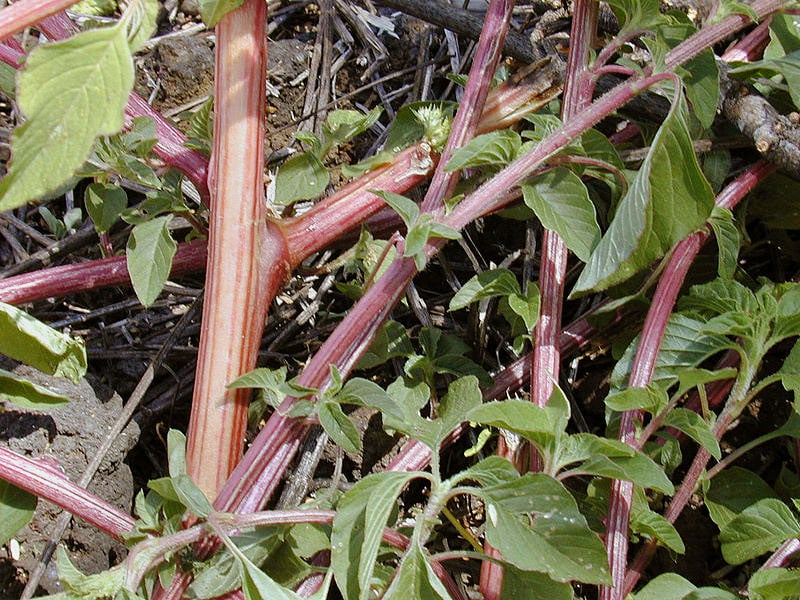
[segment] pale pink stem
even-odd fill
[[[214,497],[241,457],[245,432],[249,390],[227,390],[226,386],[238,376],[254,368],[268,307],[269,290],[276,290],[282,283],[287,271],[288,252],[281,231],[267,219],[263,177],[266,56],[266,4],[261,0],[247,0],[241,7],[227,14],[217,26],[217,69],[215,81],[216,115],[214,126],[214,141],[209,182],[213,198],[211,214],[206,287],[192,409],[187,438],[187,471],[208,497]]]
[[[28,27],[32,26],[49,16],[53,15],[68,8],[79,0],[20,0],[4,7],[0,11],[0,41],[22,31]]]
[[[0,447],[0,478],[28,492],[53,503],[101,530],[118,539],[125,533],[133,529],[136,521],[129,515],[80,486],[69,480],[56,461],[44,458],[32,459],[18,454],[4,447]]]

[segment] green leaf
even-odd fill
[[[260,569],[228,538],[222,537],[223,541],[227,547],[238,561],[241,576],[242,590],[246,600],[298,600],[302,598],[292,591],[281,586]]]
[[[244,0],[199,0],[200,10],[201,15],[204,22],[209,28],[214,27],[225,14],[234,10],[243,4]]]
[[[369,349],[360,360],[356,369],[368,369],[384,363],[393,357],[407,357],[414,354],[414,350],[405,328],[398,321],[389,320],[381,328],[372,343]]]
[[[555,231],[561,236],[569,249],[582,261],[588,261],[591,253],[601,239],[601,232],[598,224],[594,205],[589,198],[588,190],[579,177],[567,168],[557,168],[535,178],[521,186],[524,201],[535,213],[545,228]]]
[[[800,536],[800,523],[787,505],[777,499],[765,498],[747,507],[720,530],[721,551],[726,561],[731,564],[739,564],[775,549],[787,539]]]
[[[85,374],[87,367],[86,349],[82,342],[55,330],[16,307],[0,302],[0,353],[4,354],[48,374],[67,378],[77,384]]]
[[[627,480],[645,488],[657,490],[670,495],[674,493],[674,488],[661,467],[644,454],[617,440],[603,438],[590,434],[573,434],[565,440],[563,449],[559,457],[559,469],[567,464],[582,461],[575,470],[579,472],[614,479]]]
[[[738,265],[738,255],[741,242],[739,232],[734,223],[733,215],[729,210],[719,207],[715,207],[710,222],[717,243],[719,255],[718,260],[718,271],[719,277],[731,279],[734,275]]]
[[[123,588],[125,577],[125,566],[121,565],[92,575],[86,575],[79,571],[71,562],[65,549],[60,544],[57,549],[57,564],[59,579],[69,599],[94,600],[105,600],[112,597]]]
[[[461,287],[451,299],[448,310],[453,311],[461,309],[477,301],[498,296],[509,296],[522,293],[519,284],[513,273],[507,269],[491,269],[474,276]]]
[[[777,314],[774,324],[770,343],[774,343],[787,338],[800,335],[800,286],[794,283],[781,285],[780,297],[778,301]]]
[[[274,408],[278,407],[286,395],[290,392],[286,382],[287,368],[284,366],[277,369],[263,368],[258,368],[242,375],[228,385],[228,389],[250,388],[259,389],[267,405]]]
[[[320,423],[325,431],[335,443],[342,447],[346,452],[355,453],[361,450],[361,441],[357,429],[338,404],[334,402],[319,402],[317,408],[317,413]]]
[[[105,233],[116,223],[121,213],[127,206],[128,201],[126,193],[120,186],[102,183],[94,183],[87,186],[84,197],[86,208],[93,222],[98,233]]]
[[[380,198],[401,217],[406,227],[410,229],[417,220],[419,216],[419,207],[410,199],[398,194],[377,190],[370,190]]]
[[[771,568],[767,569],[761,569],[752,575],[748,584],[749,598],[753,600],[797,600],[800,588],[800,571],[783,568]]]
[[[420,473],[382,472],[368,475],[344,494],[338,504],[331,535],[331,567],[334,571],[337,584],[345,598],[366,600],[372,597],[370,586],[384,528],[396,504],[397,497],[411,478],[419,477]]]
[[[435,109],[445,119],[449,120],[453,116],[458,105],[454,102],[440,101],[432,101],[430,102],[414,102],[400,108],[390,126],[385,146],[388,151],[395,153],[426,137],[430,140],[433,133],[433,142],[437,141],[441,125],[441,119],[436,122],[424,122],[419,117],[426,117],[425,109]]]
[[[192,582],[187,589],[186,596],[195,600],[210,600],[224,595],[242,586],[241,571],[238,559],[232,553],[218,552],[201,566],[199,572],[195,572]],[[283,530],[275,527],[261,527],[231,537],[231,540],[252,563],[262,565],[282,544]]]
[[[751,471],[737,467],[729,467],[718,474],[710,481],[710,486],[705,493],[704,502],[714,523],[721,529],[725,526],[746,508],[761,500],[769,498],[776,498],[775,492],[764,480]]]
[[[466,168],[473,168],[487,166],[502,167],[513,161],[519,153],[522,142],[520,136],[514,131],[509,128],[485,134],[479,135],[474,138],[463,147],[454,151],[445,169],[450,172]]]
[[[764,58],[769,59],[778,58],[791,53],[800,49],[800,27],[798,27],[800,20],[797,15],[780,13],[776,13],[771,17],[769,26],[770,30],[770,41],[764,52]]]
[[[122,128],[124,111],[134,78],[133,62],[123,26],[119,25],[113,27],[90,29],[64,41],[37,46],[29,55],[25,68],[19,73],[17,100],[26,122],[15,129],[12,139],[12,160],[7,174],[0,182],[0,211],[10,210],[46,194],[66,182],[88,157],[96,137],[115,133]]]
[[[796,402],[800,396],[800,340],[797,340],[788,355],[777,374],[780,378],[783,386],[787,391],[793,391]]]
[[[665,22],[665,17],[660,14],[658,0],[611,0],[609,4],[616,15],[622,27],[620,34],[625,33],[643,30],[651,30]]]
[[[697,589],[692,583],[675,573],[663,573],[650,581],[639,592],[634,595],[635,600],[682,600],[688,594]]]
[[[214,510],[210,502],[196,485],[188,474],[186,468],[186,436],[178,430],[170,429],[167,436],[168,457],[170,478],[173,484],[173,488],[178,498],[182,504],[194,512],[197,516],[205,517]]]
[[[740,283],[735,281],[717,279],[708,283],[691,287],[689,295],[682,298],[680,304],[681,310],[690,310],[699,312],[705,315],[714,316],[731,312],[741,312],[751,318],[761,316],[762,307],[759,303],[755,293]]]
[[[797,50],[779,58],[767,59],[740,66],[731,71],[731,75],[739,77],[750,77],[760,74],[774,74],[782,76],[788,88],[789,94],[796,108],[800,108],[800,50]]]
[[[513,294],[508,297],[508,303],[513,312],[523,319],[527,331],[532,331],[539,318],[541,299],[539,288],[535,283],[531,283],[527,286],[525,295],[517,294]]]
[[[385,600],[405,600],[413,598],[415,600],[450,600],[450,596],[442,583],[435,574],[418,542],[414,539],[402,559],[390,586],[382,597]]]
[[[680,314],[673,314],[668,323],[657,358],[652,383],[666,389],[677,380],[682,370],[688,367],[695,367],[714,354],[729,347],[729,342],[725,337],[703,333],[705,322]],[[611,392],[626,389],[630,371],[638,344],[638,338],[628,346],[612,373]]]
[[[648,508],[644,502],[644,507],[638,508],[635,506],[632,512],[631,519],[631,530],[637,534],[644,535],[656,540],[660,546],[664,546],[674,552],[681,554],[685,553],[685,546],[680,535],[673,525],[666,518]]]
[[[329,113],[322,126],[322,130],[325,137],[325,152],[318,157],[324,160],[324,155],[332,148],[350,140],[357,135],[366,131],[378,121],[383,110],[381,107],[376,107],[365,115],[359,111],[341,109]]]
[[[465,420],[501,428],[518,434],[540,445],[548,445],[553,442],[557,433],[556,428],[548,412],[544,409],[528,401],[511,399],[483,404],[469,411],[465,416]]]
[[[652,383],[644,387],[629,387],[621,391],[610,393],[605,402],[607,408],[614,411],[623,412],[631,410],[644,410],[652,414],[657,414],[662,411],[668,402],[667,394],[661,387]]]
[[[687,97],[698,120],[704,128],[710,128],[716,116],[719,99],[719,72],[713,50],[708,47],[677,69],[683,83]],[[669,47],[673,48],[697,31],[692,23],[673,23],[659,28],[659,35],[663,37]]]
[[[309,151],[292,157],[282,164],[277,173],[275,187],[275,203],[281,206],[287,206],[299,200],[306,200],[316,198],[324,192],[330,180],[330,176],[319,158]]]
[[[16,535],[32,518],[37,505],[37,497],[5,481],[0,480],[0,545],[4,545]]]
[[[169,215],[153,219],[135,226],[132,231],[127,246],[127,266],[135,293],[144,306],[149,306],[153,304],[161,292],[171,270],[172,262],[177,246],[169,233],[168,225],[173,216]]]
[[[673,408],[666,416],[663,422],[663,426],[668,427],[672,427],[685,433],[707,450],[717,460],[721,460],[721,450],[718,442],[712,431],[710,426],[700,415],[693,411],[683,408]]]
[[[713,193],[700,168],[689,137],[685,104],[681,96],[674,104],[651,144],[648,154],[625,195],[608,230],[594,249],[576,284],[573,294],[605,289],[628,279],[668,252],[676,243],[703,225],[711,213],[714,203]]]
[[[495,455],[486,458],[471,467],[456,474],[453,478],[453,483],[460,483],[466,481],[477,481],[482,487],[489,487],[516,480],[519,476],[519,473],[511,462],[505,458]]]
[[[560,483],[547,475],[528,473],[514,481],[484,488],[479,491],[486,504],[486,536],[488,541],[501,552],[504,559],[520,569],[545,573],[557,582],[579,581],[587,583],[606,584],[610,582],[605,548],[597,535],[589,529],[572,496]]]
[[[159,3],[155,0],[133,0],[126,8],[120,21],[124,25],[131,52],[136,52],[152,35],[156,29],[156,23],[159,10]]]
[[[679,382],[679,386],[676,395],[681,396],[688,391],[696,387],[703,386],[709,383],[735,378],[738,372],[736,368],[730,367],[712,371],[706,369],[687,367],[678,374]]]
[[[503,577],[501,598],[507,598],[515,600],[573,600],[572,586],[565,582],[556,582],[545,574],[533,571],[525,571],[518,569],[511,565],[506,564],[503,568]]]
[[[453,429],[466,420],[465,415],[471,410],[481,405],[482,395],[477,376],[464,376],[450,383],[447,393],[441,400],[438,407],[438,418],[441,428],[441,438],[447,436]]]
[[[0,401],[9,402],[21,408],[32,410],[45,410],[50,407],[68,403],[69,399],[5,370],[0,369]]]

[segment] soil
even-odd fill
[[[149,363],[203,287],[202,275],[174,280],[155,306],[145,310],[127,287],[104,290],[33,304],[32,314],[86,341],[91,373],[77,385],[18,366],[11,368],[36,382],[63,393],[73,401],[41,415],[10,410],[0,413],[0,442],[27,456],[53,456],[73,480],[77,480]],[[384,106],[388,112],[381,124],[330,158],[330,163],[359,161],[374,150],[392,113],[410,101],[426,98],[456,99],[456,89],[444,75],[451,72],[447,43],[440,30],[412,17],[396,16],[396,37],[381,36],[388,53],[379,60],[364,40],[332,40],[340,61],[331,66],[332,92],[308,111],[307,91],[315,76],[309,73],[318,39],[316,5],[289,1],[269,3],[276,16],[269,43],[268,172],[299,145],[292,137],[299,128],[319,131],[319,118],[327,109]],[[132,422],[116,442],[89,489],[128,512],[136,492],[144,488],[148,480],[166,474],[165,433],[170,428],[186,430],[199,325],[196,319],[172,350]],[[213,93],[214,37],[209,31],[191,29],[198,21],[195,1],[165,2],[158,30],[164,37],[137,56],[136,91],[185,130],[190,115]],[[526,247],[525,227],[510,228],[507,223],[490,216],[468,230],[463,248],[452,244],[415,282],[428,316],[436,325],[472,338],[487,369],[495,369],[511,361],[507,328],[492,325],[482,338],[475,333],[475,312],[448,313],[446,307],[453,279],[463,283],[475,273],[474,262],[484,268],[504,262],[517,249]],[[326,268],[340,255],[334,252],[315,257],[289,281],[272,309],[263,340],[259,365],[286,366],[294,376],[351,304],[342,293],[322,289]],[[324,445],[310,486],[329,485],[340,460],[342,476],[351,483],[387,465],[404,439],[384,433],[377,413],[359,408],[351,414],[362,437],[364,452],[342,456],[331,444]],[[703,509],[688,510],[677,524],[688,549],[683,558],[660,552],[656,564],[685,575],[698,585],[720,583],[714,576],[722,566],[706,558],[718,554],[713,542],[717,530]],[[8,545],[0,550],[0,597],[17,598],[45,546],[59,509],[41,501],[34,521],[14,539],[19,543],[19,558]],[[576,357],[572,391],[587,428],[597,434],[605,429],[603,399],[606,392],[613,339],[603,339],[595,348]],[[785,280],[800,269],[800,247],[789,233],[780,243],[759,241],[771,236],[761,221],[751,226],[751,242],[741,257],[743,266],[754,279],[759,275]],[[125,556],[124,546],[74,520],[62,539],[75,565],[87,574],[105,569]],[[789,397],[774,393],[768,410],[746,413],[729,441],[734,445],[784,422]],[[13,226],[1,223],[19,243],[19,248],[5,236],[0,239],[0,270],[10,268],[43,245],[22,236]],[[777,442],[752,455],[750,467],[775,477],[787,459],[787,451]],[[482,521],[482,506],[453,506],[453,511],[478,532]],[[34,208],[17,210],[16,215],[52,242],[52,236]],[[419,313],[400,307],[394,317],[415,332],[420,328]],[[54,593],[60,590],[52,561],[39,585],[41,592]],[[473,443],[465,441],[442,460],[454,470],[463,467],[463,451]],[[398,70],[431,62],[432,84],[426,89],[420,70],[398,75]],[[11,130],[11,104],[0,98],[0,133]],[[97,257],[96,247],[84,247],[59,261],[72,262]],[[586,309],[580,302],[568,302],[563,320],[568,321]],[[62,197],[48,203],[54,213],[62,216],[70,201]],[[411,490],[404,499],[407,509],[420,499],[425,490]],[[395,377],[396,364],[373,376],[379,380]],[[8,158],[8,147],[0,142],[0,175]],[[320,306],[310,319],[303,316],[304,308],[317,300]],[[126,231],[113,232],[117,250],[123,249]],[[361,89],[370,81],[388,75],[397,75],[369,89]],[[521,256],[507,263],[518,273],[525,268]],[[469,39],[460,39],[459,50],[468,53]],[[81,186],[71,201],[80,204]],[[535,249],[530,260],[539,261]]]
[[[119,395],[95,380],[92,386],[86,378],[76,385],[63,378],[49,376],[29,367],[3,364],[3,368],[70,399],[68,403],[41,414],[9,410],[0,413],[0,443],[24,456],[54,460],[74,482],[80,478],[103,440],[103,434],[111,429],[122,408],[122,400]],[[137,424],[132,421],[117,438],[88,489],[126,512],[131,511],[134,492],[133,477],[125,458],[138,441],[139,431]],[[69,550],[73,564],[84,572],[98,572],[116,564],[126,553],[125,546],[80,520],[72,520],[62,540]],[[19,558],[13,562],[14,570],[9,567],[12,561],[7,545],[0,557],[0,573],[16,573],[16,569],[32,571],[51,537],[54,523],[63,512],[60,508],[45,501],[39,501],[33,521],[15,536],[19,549]],[[40,587],[49,594],[62,591],[53,560],[40,581]],[[13,583],[0,581],[4,595],[12,596]]]

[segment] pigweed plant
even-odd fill
[[[544,53],[523,71],[495,81],[514,2],[491,0],[459,104],[421,103],[398,110],[382,151],[361,164],[343,166],[351,181],[325,197],[332,151],[376,125],[381,112],[333,111],[318,134],[298,133],[306,151],[287,159],[266,187],[264,169],[267,4],[260,0],[200,0],[203,20],[217,31],[214,103],[197,112],[187,137],[133,92],[134,54],[153,34],[158,7],[155,0],[129,0],[113,20],[77,28],[63,13],[73,0],[21,0],[0,9],[4,92],[17,108],[8,169],[0,184],[0,208],[26,215],[26,204],[57,196],[89,177],[82,205],[94,224],[103,258],[41,269],[0,280],[1,352],[48,373],[79,380],[88,366],[84,347],[13,305],[129,282],[143,306],[154,304],[169,276],[204,269],[207,276],[189,432],[168,433],[169,475],[149,482],[130,516],[85,490],[51,464],[0,448],[0,538],[7,543],[31,517],[38,498],[51,501],[129,545],[128,557],[108,571],[86,575],[73,567],[64,548],[56,553],[64,598],[327,598],[335,586],[343,598],[533,599],[796,598],[800,577],[793,567],[800,544],[800,344],[800,286],[790,279],[753,278],[740,254],[748,245],[747,214],[759,215],[782,235],[781,248],[795,248],[792,188],[797,190],[800,38],[796,4],[790,0],[719,1],[690,16],[648,0],[611,0],[616,26],[598,29],[599,2],[574,0],[568,51]],[[341,289],[355,303],[297,376],[255,362],[270,306],[293,271],[333,243],[358,240],[342,259]],[[412,330],[391,317],[414,281],[449,241],[489,214],[495,227],[533,231],[523,271],[513,261],[481,270],[450,295],[448,311],[483,333],[472,337],[429,324]],[[350,412],[355,408],[377,412],[385,430],[407,442],[387,466],[348,484],[339,469],[327,487],[280,508],[272,499],[307,434],[320,426],[338,452],[359,452],[363,442]],[[562,355],[608,342],[615,348],[601,428],[575,428],[581,397],[573,398]],[[731,564],[713,583],[690,581],[669,567],[688,548],[675,523],[687,509],[706,512],[716,526],[713,564]],[[2,371],[3,402],[37,411],[69,399]],[[784,442],[781,475],[746,470],[737,462],[764,442]],[[751,406],[782,416],[782,426],[749,440],[729,434]],[[41,213],[55,236],[65,236],[77,215],[61,218],[44,208]],[[129,232],[124,255],[116,256],[110,231],[124,221]],[[503,331],[495,362],[486,359],[486,328]],[[625,111],[642,96],[652,104],[649,121]],[[18,33],[33,27],[48,41],[27,48]],[[575,323],[562,325],[564,305],[581,307]],[[692,265],[711,236],[704,258],[715,257],[713,268]],[[243,452],[248,421],[259,432]],[[176,242],[178,218],[192,229]],[[447,447],[465,438],[456,460]],[[136,392],[124,409],[128,418],[138,402]],[[650,566],[658,547],[667,559]],[[145,196],[132,203],[131,184]],[[471,520],[454,514],[469,505]]]

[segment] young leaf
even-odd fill
[[[203,20],[207,27],[211,28],[215,26],[224,15],[234,10],[243,4],[244,0],[199,0],[200,12]]]
[[[0,480],[0,545],[4,545],[16,535],[32,519],[37,503],[37,497],[5,481]]]
[[[449,130],[449,121],[452,117],[457,107],[457,102],[433,101],[431,102],[414,102],[400,108],[390,126],[385,148],[391,152],[395,153],[426,137],[432,143],[441,142],[442,133]]]
[[[721,458],[721,450],[718,442],[712,431],[710,426],[700,415],[693,411],[683,408],[678,407],[669,411],[663,422],[663,426],[668,427],[672,427],[686,434],[707,450],[712,456],[718,460]]]
[[[438,420],[441,426],[441,433],[443,437],[465,420],[465,415],[472,409],[480,405],[482,401],[482,396],[477,376],[466,376],[453,381],[448,387],[447,393],[440,402],[438,409]]]
[[[644,387],[630,387],[618,392],[611,392],[605,401],[606,407],[611,410],[621,412],[632,410],[643,410],[649,413],[654,414],[661,412],[668,402],[667,394],[661,387],[652,383]]]
[[[460,169],[487,166],[502,167],[513,161],[519,153],[522,142],[520,136],[515,131],[507,129],[497,131],[476,136],[465,146],[454,151],[446,167],[449,172],[456,171]]]
[[[708,128],[712,125],[716,115],[719,98],[719,72],[712,48],[706,48],[677,70],[681,78],[689,101],[699,122],[703,127]],[[674,47],[694,33],[696,29],[692,23],[672,23],[659,28],[659,36],[663,38],[669,47]]]
[[[714,232],[714,237],[717,241],[717,247],[719,250],[719,254],[717,271],[720,277],[731,279],[736,271],[737,264],[739,259],[739,246],[741,242],[739,235],[739,231],[733,223],[733,213],[727,209],[716,206],[711,214],[711,218],[709,221]]]
[[[338,504],[331,535],[331,567],[334,571],[337,584],[345,598],[367,600],[372,597],[370,585],[383,532],[398,496],[407,483],[420,473],[381,472],[367,475],[344,494]]]
[[[528,473],[514,481],[484,488],[479,491],[486,504],[486,536],[488,541],[503,554],[504,559],[521,569],[542,572],[557,581],[580,581],[588,583],[609,584],[607,559],[602,541],[589,528],[572,495],[557,481],[546,475]]]
[[[76,383],[85,375],[87,367],[86,349],[83,343],[55,330],[19,309],[8,304],[0,303],[0,352],[18,361],[29,365],[48,374],[67,378]]]
[[[535,213],[545,228],[555,231],[561,236],[569,249],[582,261],[586,262],[602,235],[597,221],[595,208],[589,197],[587,188],[578,176],[567,168],[557,168],[535,178],[521,186],[524,201]]]
[[[127,206],[128,200],[125,191],[119,186],[101,183],[94,183],[87,186],[84,197],[86,207],[98,233],[105,233],[116,223],[121,213]]]
[[[730,343],[725,337],[703,333],[705,322],[680,314],[674,314],[670,317],[657,359],[652,382],[665,389],[677,380],[681,371],[687,367],[695,367],[714,354],[729,347]],[[628,346],[612,373],[611,390],[616,391],[626,389],[631,367],[638,344],[638,338]]]
[[[335,443],[342,447],[346,452],[355,453],[361,450],[361,442],[358,431],[353,423],[347,416],[336,402],[319,402],[317,408],[317,413],[320,423],[325,431]]]
[[[736,378],[737,370],[734,366],[712,371],[706,369],[689,367],[684,369],[678,374],[679,384],[677,392],[677,396],[681,396],[688,391],[696,387],[705,385],[712,382]]]
[[[458,310],[480,300],[497,296],[508,296],[521,293],[519,284],[513,273],[507,269],[491,269],[474,276],[461,287],[451,300],[448,309],[450,311]]]
[[[770,20],[770,41],[767,47],[764,51],[764,59],[779,58],[785,55],[800,49],[800,30],[798,27],[798,15],[779,13],[772,16]]]
[[[453,482],[457,483],[474,480],[484,487],[489,487],[516,480],[519,476],[519,473],[510,461],[497,455],[486,458],[469,468],[456,474],[453,478]]]
[[[689,137],[685,104],[681,95],[673,106],[652,142],[649,152],[618,208],[611,225],[594,250],[579,278],[573,294],[605,289],[628,279],[662,256],[687,235],[703,226],[714,205],[714,195],[699,166]]]
[[[541,300],[540,290],[535,283],[530,283],[527,287],[525,295],[519,294],[513,294],[508,297],[508,304],[512,311],[523,320],[527,331],[531,331],[537,322],[539,317]]]
[[[450,596],[442,583],[434,573],[422,549],[417,541],[413,541],[403,557],[392,582],[382,598],[386,600],[406,600],[412,598],[416,600],[450,600]]]
[[[419,208],[416,203],[404,196],[390,192],[378,190],[372,190],[373,193],[383,199],[385,203],[399,215],[408,229],[416,222],[419,215]]]
[[[285,396],[291,393],[286,381],[287,368],[284,366],[277,369],[262,368],[258,368],[242,375],[226,386],[230,389],[249,388],[259,389],[267,405],[275,408],[280,405]]]
[[[246,600],[299,600],[302,598],[292,591],[285,588],[277,583],[251,561],[229,538],[223,538],[223,542],[237,560],[240,569],[242,589]]]
[[[643,30],[650,30],[654,29],[665,21],[665,17],[660,13],[658,0],[611,0],[609,4],[616,15],[619,21],[622,26],[621,33],[633,32]]]
[[[368,369],[384,363],[393,357],[408,357],[414,354],[414,350],[405,328],[396,321],[390,320],[385,323],[376,336],[368,350],[358,363],[357,369]]]
[[[154,0],[134,0],[129,2],[120,20],[124,25],[131,52],[135,52],[149,39],[156,29],[156,22],[159,10],[159,4]]]
[[[726,561],[731,564],[739,564],[775,549],[787,539],[800,536],[800,523],[787,505],[777,499],[767,498],[750,505],[723,527],[720,532],[721,551]]]
[[[464,418],[469,421],[501,428],[514,432],[528,439],[545,443],[551,441],[554,435],[554,426],[546,410],[530,402],[512,399],[503,401],[486,403],[469,411]]]
[[[88,157],[96,136],[114,134],[122,128],[124,111],[134,78],[133,62],[123,25],[90,29],[64,41],[41,45],[32,51],[19,75],[17,101],[28,121],[15,129],[12,139],[13,158],[7,174],[0,182],[0,211],[10,210],[50,192],[69,179]]]
[[[69,402],[68,398],[56,393],[7,371],[0,369],[0,402],[9,402],[19,407],[30,410],[42,410]]]
[[[325,145],[319,158],[324,159],[325,154],[332,148],[350,140],[357,135],[366,131],[378,121],[383,110],[381,107],[377,107],[366,114],[353,110],[337,110],[330,113],[321,127],[325,137]]]
[[[168,225],[172,218],[171,214],[153,219],[135,226],[128,241],[126,254],[127,266],[135,293],[144,306],[149,306],[153,304],[161,292],[170,272],[177,246],[168,231]]]
[[[68,600],[103,600],[114,597],[123,587],[125,578],[125,566],[121,565],[96,574],[86,575],[79,571],[71,562],[63,546],[59,545],[57,551],[57,565],[60,582],[64,588]]]
[[[664,517],[648,508],[645,501],[642,507],[638,508],[635,506],[631,515],[631,530],[637,534],[644,535],[656,540],[660,546],[664,546],[674,552],[681,554],[685,553],[685,546],[680,535],[673,525]]]
[[[610,478],[631,481],[637,485],[669,494],[674,494],[674,488],[661,467],[648,457],[620,441],[596,436],[592,434],[575,434],[567,437],[559,456],[559,469],[564,465],[580,461],[582,462],[575,470],[579,472]]]
[[[174,490],[182,504],[194,512],[197,516],[205,517],[214,510],[209,501],[186,472],[186,437],[179,430],[170,429],[167,436],[169,471]]]
[[[306,200],[318,197],[325,191],[330,179],[328,172],[318,157],[309,151],[292,157],[285,161],[278,170],[275,186],[275,203],[281,206],[287,206],[299,200]]]

